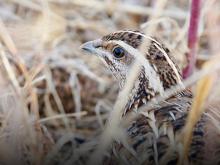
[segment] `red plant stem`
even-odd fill
[[[200,14],[201,4],[201,0],[192,0],[191,7],[190,22],[188,34],[188,42],[189,52],[187,55],[188,64],[185,69],[184,67],[183,73],[183,77],[184,79],[190,76],[193,72],[195,66],[196,60],[197,47],[198,35],[198,30]]]

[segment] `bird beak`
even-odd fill
[[[80,48],[81,49],[92,54],[97,54],[97,49],[100,45],[101,47],[101,39],[96,39],[98,40],[89,41],[81,45]]]

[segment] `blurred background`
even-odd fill
[[[126,29],[145,31],[149,25],[156,24],[157,26],[155,37],[159,38],[173,53],[181,69],[187,65],[186,55],[189,51],[187,44],[191,0],[171,0],[163,1],[164,7],[158,12],[156,6],[159,0],[0,0],[0,61],[1,65],[0,86],[0,120],[1,124],[0,141],[0,160],[7,162],[16,160],[22,163],[26,158],[39,164],[44,161],[48,161],[62,149],[64,145],[80,149],[67,152],[59,157],[61,162],[72,161],[77,159],[72,152],[79,152],[92,147],[97,143],[97,137],[104,128],[104,124],[113,106],[118,93],[118,85],[111,74],[97,57],[84,54],[79,48],[82,43],[99,38],[111,32]],[[197,54],[196,71],[201,70],[202,64],[213,59],[220,54],[220,0],[210,0],[202,1],[201,14],[199,25],[198,53]],[[215,75],[216,80],[213,84],[214,88],[206,101],[206,107],[211,107],[218,115],[220,90],[218,75]],[[94,139],[92,143],[79,147],[77,147],[88,139]],[[156,13],[160,13],[160,17],[155,20],[150,20]]]

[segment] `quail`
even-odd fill
[[[192,93],[189,89],[185,89],[176,93],[167,99],[161,102],[154,108],[149,111],[149,115],[139,114],[138,117],[131,121],[127,127],[128,141],[129,145],[135,153],[132,152],[119,141],[115,141],[112,145],[110,153],[105,159],[108,164],[177,164],[180,157],[178,140],[181,136],[181,132],[185,124],[187,116],[190,110],[193,97]],[[124,86],[132,65],[137,57],[128,50],[128,46],[138,50],[144,39],[145,35],[139,31],[125,30],[115,32],[93,41],[89,41],[83,44],[81,48],[90,54],[94,54],[98,56],[117,79],[121,90]],[[169,89],[182,82],[182,77],[178,66],[173,55],[165,45],[160,43],[156,38],[150,37],[149,46],[144,56],[158,76],[164,90]],[[220,158],[217,157],[217,148],[214,153],[207,152],[210,148],[209,143],[206,139],[210,137],[220,137],[216,133],[211,136],[208,132],[208,121],[207,116],[203,115],[194,128],[192,141],[188,155],[189,164],[216,164],[220,163]],[[149,77],[146,74],[148,68],[143,65],[139,74],[135,82],[123,114],[122,119],[128,114],[155,98],[159,93],[153,89],[150,85]],[[218,148],[220,143],[217,140],[215,144],[210,147]]]

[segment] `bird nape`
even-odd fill
[[[174,94],[166,100],[159,102],[156,108],[149,109],[147,113],[143,114],[138,112],[138,108],[150,101],[156,96],[160,95],[160,92],[154,84],[161,84],[162,90],[170,89],[174,86],[182,83],[182,77],[180,73],[180,70],[171,52],[162,44],[152,37],[148,37],[138,31],[125,30],[112,33],[96,40],[87,42],[81,46],[81,48],[91,54],[94,54],[103,60],[107,67],[117,79],[121,90],[124,87],[129,73],[132,73],[131,69],[136,59],[140,64],[141,70],[138,74],[133,86],[132,92],[129,95],[128,103],[124,109],[125,114],[122,119],[126,118],[127,114],[132,112],[136,112],[137,116],[134,120],[130,122],[126,129],[127,131],[129,145],[135,153],[132,152],[119,141],[113,143],[110,154],[104,158],[105,163],[112,164],[177,164],[181,157],[182,153],[182,144],[180,140],[187,116],[191,108],[191,104],[193,96],[189,89],[185,89],[180,92]],[[201,119],[196,125],[193,132],[193,136],[189,151],[187,160],[189,164],[204,164],[212,162],[212,164],[217,164],[220,160],[216,154],[207,154],[207,152],[210,148],[208,143],[205,139],[208,135],[206,134],[207,130],[208,121],[205,115],[202,115]],[[145,54],[141,55],[138,50],[145,39],[149,39],[149,46],[146,50]],[[152,82],[152,76],[156,78],[157,82]]]

